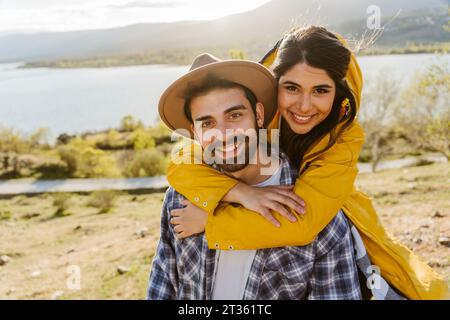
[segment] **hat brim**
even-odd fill
[[[276,80],[269,70],[265,67],[258,63],[244,60],[228,60],[208,64],[193,70],[184,75],[171,84],[163,93],[159,102],[159,113],[163,122],[172,130],[185,129],[187,133],[179,132],[192,139],[193,135],[191,128],[191,123],[184,113],[184,108],[185,100],[184,95],[188,85],[194,85],[199,82],[207,76],[211,74],[223,79],[237,83],[246,87],[254,93],[258,101],[264,105],[264,123],[266,127],[275,115],[277,102],[276,100],[277,86]]]

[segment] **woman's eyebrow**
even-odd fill
[[[283,84],[287,84],[296,86],[300,87],[302,86],[290,80],[287,80],[282,82]]]
[[[322,84],[314,86],[314,88],[327,88],[331,89],[332,87],[331,85],[327,84]]]
[[[284,85],[293,85],[301,88],[303,87],[299,84],[295,82],[290,80],[287,80],[281,83]],[[314,88],[326,88],[331,89],[332,87],[331,85],[327,84],[320,84],[313,87]]]

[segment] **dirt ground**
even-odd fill
[[[99,214],[99,209],[87,206],[90,195],[71,194],[70,215],[62,217],[54,217],[53,195],[45,194],[31,197],[19,196],[0,200],[0,245],[0,256],[5,255],[9,257],[0,270],[0,299],[144,299],[151,263],[159,236],[160,210],[164,193],[133,195],[123,193],[117,197],[115,207],[109,213]],[[450,250],[449,246],[450,230],[450,164],[435,164],[426,166],[391,170],[373,174],[359,174],[357,186],[371,196],[383,223],[387,230],[409,247],[450,282]]]

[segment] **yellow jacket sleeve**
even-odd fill
[[[209,212],[206,230],[206,237],[210,248],[256,249],[274,247],[304,245],[312,242],[317,235],[326,226],[342,207],[344,201],[353,190],[353,186],[357,173],[356,164],[359,152],[363,142],[363,132],[359,125],[356,123],[347,129],[333,146],[319,156],[308,160],[295,184],[294,191],[306,201],[306,215],[297,217],[299,221],[292,223],[281,217],[278,213],[274,213],[276,218],[281,222],[281,227],[277,228],[272,225],[257,213],[246,209],[241,206],[229,204],[218,204],[224,195],[238,182],[205,165],[197,164],[171,164],[169,168],[168,179],[171,185],[192,202],[205,209]],[[315,146],[310,154],[326,145],[327,141],[323,139],[319,144]]]
[[[283,218],[276,212],[275,217],[282,223],[280,228],[275,227],[258,214],[240,206],[230,205],[220,205],[213,215],[209,214],[205,233],[209,248],[215,248],[228,249],[230,246],[235,249],[254,249],[287,246],[305,245],[313,241],[318,234],[323,230],[342,207],[345,201],[354,190],[353,186],[357,173],[357,160],[363,141],[363,131],[356,123],[346,130],[334,146],[304,166],[303,170],[295,182],[294,192],[300,196],[306,203],[306,214],[302,217],[293,212],[298,218],[298,222],[292,223]],[[315,149],[321,147],[316,145]]]

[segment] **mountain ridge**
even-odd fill
[[[320,0],[321,6],[316,6],[314,0],[273,0],[255,9],[209,21],[184,21],[168,23],[140,23],[128,26],[109,29],[62,32],[51,32],[32,34],[0,36],[0,61],[34,61],[46,59],[82,58],[99,56],[133,54],[152,51],[187,49],[220,46],[239,47],[260,53],[265,51],[294,25],[315,24],[324,24],[339,32],[344,31],[344,34],[360,34],[365,26],[365,20],[368,15],[366,11],[369,5],[379,5],[384,20],[403,9],[397,21],[402,20],[405,13],[420,10],[428,13],[430,7],[442,8],[439,14],[424,16],[440,24],[449,20],[444,11],[446,1],[438,0],[430,0],[425,5],[420,1],[397,0],[395,4],[387,0],[341,0]],[[421,35],[415,38],[410,33],[402,31],[394,36],[385,31],[379,44],[399,44],[411,41],[445,41],[449,33],[439,32],[439,25],[435,25],[424,34],[416,26],[409,29]],[[401,33],[409,35],[402,39]],[[396,41],[388,41],[391,36]]]

